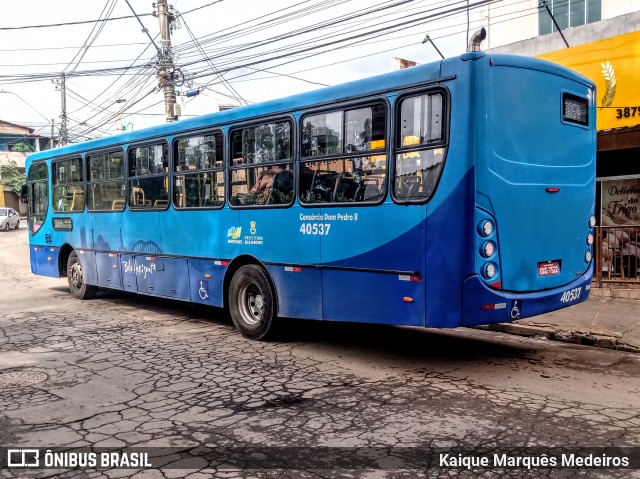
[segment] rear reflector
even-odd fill
[[[481,308],[483,309],[481,310],[491,310],[506,309],[506,303],[499,303],[495,304],[483,304]]]
[[[419,276],[413,275],[399,275],[399,280],[404,281],[416,282],[420,282],[421,280]]]
[[[554,187],[549,187],[551,188],[546,188],[545,191],[551,193],[556,193],[560,191],[560,188]]]

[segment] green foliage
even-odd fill
[[[12,161],[9,165],[0,165],[0,184],[6,185],[11,187],[14,192],[20,196],[22,187],[27,181],[26,175],[18,170],[16,162]]]
[[[33,151],[33,148],[28,144],[24,142],[17,142],[12,146],[11,151],[16,152],[28,153]]]

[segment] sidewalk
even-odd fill
[[[640,290],[622,291],[622,295],[618,294],[622,290],[613,290],[593,288],[590,298],[583,303],[540,316],[520,320],[510,323],[504,323],[479,327],[485,329],[525,336],[543,337],[548,339],[631,352],[640,353],[640,294]],[[639,299],[625,299],[632,296]]]

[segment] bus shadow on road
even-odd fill
[[[327,321],[313,321],[290,318],[279,318],[279,323],[269,340],[275,342],[291,343],[298,342],[332,346],[392,355],[402,357],[463,359],[514,356],[520,357],[535,350],[534,346],[509,341],[509,337],[505,335],[489,334],[479,331],[467,329],[436,329],[361,323],[350,323]]]

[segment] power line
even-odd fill
[[[64,73],[74,61],[79,57],[74,67],[68,74],[70,74],[74,72],[80,64],[91,46],[97,39],[106,24],[106,22],[113,11],[118,0],[108,0],[100,15],[100,19],[105,14],[105,17],[103,21],[94,25],[84,44],[69,63],[63,70]],[[112,4],[109,6],[109,1]]]
[[[16,27],[0,27],[0,31],[21,30],[27,29],[42,28],[59,27],[64,26],[79,25],[102,22],[103,21],[115,21],[127,19],[135,18],[135,16],[122,16],[120,17],[116,17],[105,20],[101,19],[81,21],[50,24],[33,25],[29,25]],[[142,14],[141,16],[152,16],[152,14]]]
[[[198,10],[208,7],[215,4],[220,3],[225,0],[216,0],[216,1],[209,3],[181,13],[181,15],[186,15]]]
[[[308,52],[315,49],[336,45],[352,40],[360,38],[367,37],[392,29],[397,29],[429,19],[436,18],[445,14],[457,11],[463,11],[468,7],[464,6],[462,7],[455,7],[442,12],[435,13],[402,22],[391,26],[383,27],[354,35],[330,41],[317,45],[300,48],[294,53],[298,54]],[[287,57],[292,54],[281,54],[266,58],[262,58],[242,64],[221,69],[220,72],[222,73],[241,68],[277,60]],[[469,5],[472,7],[476,7],[492,3],[498,0],[481,0]],[[206,60],[190,62],[184,65],[185,66],[196,64]],[[193,78],[199,78],[194,75]]]
[[[31,51],[59,50],[74,49],[81,48],[76,46],[52,47],[42,46],[44,47],[30,48],[10,48],[6,49],[0,48],[0,52],[8,52]],[[144,45],[147,43],[141,42],[137,43],[121,43],[111,44],[97,45],[93,45],[93,48],[105,48],[125,46]]]

